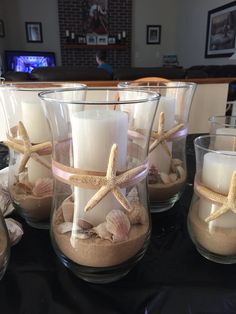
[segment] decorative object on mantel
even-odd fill
[[[147,249],[150,233],[150,225],[147,192],[146,178],[148,171],[147,157],[151,125],[159,97],[156,93],[130,90],[129,96],[123,99],[125,91],[117,88],[87,88],[85,99],[71,100],[66,96],[67,102],[60,100],[65,98],[65,91],[43,93],[39,95],[45,103],[46,112],[53,134],[53,159],[52,166],[55,184],[54,191],[53,213],[51,221],[51,235],[54,248],[61,261],[79,277],[89,282],[104,283],[115,281],[126,275],[142,257]],[[130,137],[130,129],[141,136],[136,138]],[[60,122],[59,134],[54,127]],[[145,107],[145,116],[143,112],[142,107]]]
[[[188,229],[193,242],[200,254],[210,260],[218,263],[229,264],[236,263],[236,152],[235,150],[236,136],[232,135],[224,135],[219,134],[215,135],[208,135],[195,138],[196,170],[194,188],[194,193],[188,215]],[[225,146],[225,142],[233,144],[231,145]]]

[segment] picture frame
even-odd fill
[[[0,37],[5,37],[5,31],[4,24],[3,20],[0,20]]]
[[[161,25],[147,25],[146,44],[160,44],[161,42]]]
[[[205,51],[205,58],[209,58],[228,57],[234,53],[236,49],[236,1],[227,4],[208,11],[207,24],[206,38]]]
[[[27,42],[36,43],[41,43],[43,42],[42,31],[42,23],[40,22],[25,22],[26,36]]]
[[[78,43],[81,44],[85,44],[86,43],[86,39],[85,36],[81,36],[83,35],[79,36],[78,37]]]
[[[108,36],[106,35],[100,35],[98,36],[97,37],[97,44],[100,45],[108,45]]]
[[[116,44],[116,37],[115,36],[112,36],[108,37],[108,44]]]
[[[89,45],[96,45],[97,43],[97,36],[90,34],[92,35],[88,34],[86,36],[86,44]]]

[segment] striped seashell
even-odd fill
[[[129,231],[130,229],[130,222],[128,217],[123,211],[119,210],[111,210],[106,217],[106,227],[108,231],[112,234],[112,241],[114,242],[118,242],[122,241],[127,240]]]
[[[127,215],[130,221],[131,225],[140,224],[145,224],[146,220],[146,216],[147,216],[145,212],[146,209],[143,207],[138,206],[134,206],[131,212],[128,212]]]
[[[100,224],[92,229],[96,235],[102,239],[106,239],[112,241],[112,234],[108,231],[106,226],[106,222],[104,222]]]
[[[50,178],[39,178],[35,183],[35,184],[32,190],[33,195],[36,196],[40,197],[46,195],[51,194],[53,190],[53,180]]]

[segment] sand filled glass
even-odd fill
[[[87,281],[103,283],[114,281],[125,275],[142,257],[146,250],[150,234],[150,226],[146,179],[148,171],[148,162],[147,157],[151,128],[158,101],[157,93],[130,90],[126,100],[120,101],[123,91],[117,88],[111,89],[97,89],[87,88],[85,99],[61,101],[64,97],[64,91],[40,93],[52,131],[53,139],[52,167],[55,184],[53,199],[53,213],[51,221],[51,235],[54,248],[61,261],[79,277]],[[145,106],[145,117],[142,110]]]

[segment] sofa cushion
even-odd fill
[[[56,67],[43,67],[35,68],[30,74],[31,79],[35,80],[44,81],[65,81],[94,80],[94,81],[99,80],[111,80],[111,77],[105,70],[96,68],[92,68],[86,67],[87,68],[79,67],[69,67],[60,66]]]

